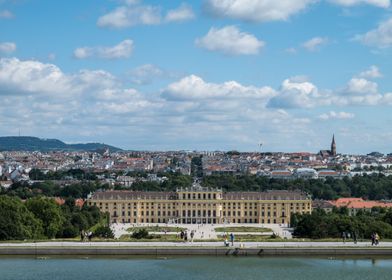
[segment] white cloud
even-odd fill
[[[165,71],[154,65],[150,64],[146,64],[138,67],[130,71],[129,74],[131,81],[136,84],[142,85],[151,83],[153,79],[157,78],[161,78],[165,76],[166,75]]]
[[[323,120],[338,119],[351,119],[355,117],[356,116],[352,113],[344,112],[343,111],[341,112],[330,111],[329,113],[325,113],[320,115],[319,118]]]
[[[190,75],[181,79],[180,81],[171,84],[163,91],[163,96],[168,99],[177,100],[199,100],[228,98],[231,99],[237,99],[248,98],[261,101],[266,100],[276,95],[275,90],[270,87],[263,87],[259,88],[252,86],[244,86],[234,81],[230,81],[219,84],[205,82],[202,78],[194,75]]]
[[[355,36],[354,39],[359,41],[364,44],[372,47],[383,48],[388,48],[392,46],[392,18],[380,23],[378,27],[375,29],[371,30],[364,34]]]
[[[254,35],[245,32],[241,32],[236,26],[227,26],[220,29],[213,27],[208,32],[204,37],[196,39],[195,43],[199,47],[204,48],[210,51],[216,51],[221,52],[228,55],[253,55],[258,54],[260,50],[265,44],[262,40],[257,39]]]
[[[335,3],[335,4],[348,7],[365,4],[374,6],[382,8],[388,8],[390,5],[390,0],[329,0],[329,2]]]
[[[346,92],[350,94],[360,94],[358,95],[365,94],[374,94],[378,93],[378,87],[377,83],[367,80],[363,78],[352,78],[348,83],[346,88],[345,91]]]
[[[360,73],[359,76],[360,78],[371,79],[379,78],[383,76],[378,67],[374,65],[373,65],[369,67],[370,68]]]
[[[188,5],[183,3],[177,9],[171,10],[168,11],[165,17],[165,21],[168,22],[179,22],[191,20],[195,18],[195,15],[191,7],[191,6]]]
[[[59,68],[52,64],[44,64],[40,62],[30,60],[24,61],[14,58],[6,59],[4,58],[0,60],[0,91],[2,94],[23,93],[60,93],[68,91],[72,93],[71,86],[72,88],[71,78],[66,76]]]
[[[2,58],[0,61],[0,94],[5,95],[22,94],[49,95],[53,94],[60,98],[65,97],[65,95],[73,96],[88,90],[100,88],[113,87],[116,83],[115,79],[110,73],[101,70],[97,71],[83,70],[74,75],[68,75],[62,72],[60,68],[53,64],[46,64],[38,61],[30,60],[23,61],[16,58]]]
[[[1,43],[0,41],[0,53],[10,54],[11,53],[15,51],[16,49],[16,44],[12,42],[3,42]]]
[[[256,147],[261,138],[266,146],[277,145],[273,148],[281,150],[287,142],[295,138],[301,131],[305,140],[311,135],[318,135],[320,131],[320,121],[315,125],[308,117],[296,116],[298,110],[288,111],[278,108],[268,108],[267,104],[276,97],[291,94],[297,97],[287,97],[291,102],[282,103],[286,108],[346,105],[392,105],[392,93],[381,94],[353,93],[344,92],[348,86],[338,90],[327,92],[321,91],[304,77],[299,76],[285,80],[279,90],[266,86],[244,85],[235,81],[217,83],[206,81],[196,75],[190,75],[170,84],[160,92],[146,94],[125,86],[118,78],[103,70],[81,70],[74,73],[65,73],[57,65],[30,60],[20,60],[16,58],[1,58],[0,63],[0,108],[1,134],[13,134],[20,127],[24,134],[39,132],[44,137],[58,137],[68,140],[85,136],[96,141],[112,142],[134,134],[132,148],[145,149],[170,149],[175,148],[196,149],[230,149]],[[320,115],[321,119],[341,119],[353,117],[346,110],[327,110],[325,116]],[[144,65],[137,68],[140,72],[160,76],[163,70],[152,65]],[[351,89],[361,92],[360,88],[367,88],[367,82],[349,82]],[[123,140],[124,147],[129,148],[127,140]],[[362,83],[362,87],[350,85]],[[291,143],[289,149],[297,149]],[[303,143],[299,143],[298,150],[302,147]],[[375,104],[372,100],[379,98]]]
[[[194,19],[195,15],[190,5],[183,3],[178,8],[167,11],[166,15],[162,17],[162,10],[160,6],[144,5],[140,5],[138,1],[129,0],[125,2],[126,6],[119,6],[112,11],[102,16],[97,20],[97,24],[99,27],[124,28],[140,25],[158,25],[162,23],[179,22],[183,22],[189,20]]]
[[[104,47],[100,46],[96,47],[83,47],[75,49],[74,53],[74,57],[79,59],[83,59],[91,57],[96,57],[106,59],[114,59],[129,58],[133,51],[134,45],[132,40],[127,39],[114,46],[110,47]]]
[[[292,16],[304,10],[312,4],[318,1],[316,0],[240,0],[206,0],[205,7],[208,12],[219,17],[225,17],[244,20],[246,21],[267,22],[265,21],[287,20]]]
[[[378,87],[377,83],[367,80],[368,79],[353,77],[355,78],[350,79],[345,87],[334,92],[329,97],[331,104],[341,106],[355,105],[368,106],[372,106],[379,105],[383,97],[378,91]]]
[[[314,51],[318,50],[321,46],[327,44],[329,40],[328,39],[328,38],[319,37],[315,37],[303,43],[302,45],[306,50],[310,51]]]
[[[100,17],[97,22],[98,27],[102,27],[123,28],[138,25],[155,25],[161,23],[161,11],[159,7],[149,6],[120,6],[113,11]]]
[[[392,105],[392,93],[388,93],[384,94],[384,95],[381,101],[381,104],[388,105]]]
[[[284,80],[279,91],[278,95],[272,98],[268,103],[268,107],[273,108],[308,108],[313,106],[318,105],[316,100],[319,96],[318,89],[315,85],[307,81],[299,81],[292,78]]]
[[[14,18],[13,12],[12,14],[9,10],[1,10],[0,13],[0,20],[1,18],[5,19],[9,19]]]

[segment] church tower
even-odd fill
[[[331,146],[331,151],[330,151],[332,156],[336,156],[336,145],[334,135],[333,136]]]

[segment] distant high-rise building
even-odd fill
[[[331,146],[331,154],[332,156],[336,156],[336,145],[334,135],[333,136]]]

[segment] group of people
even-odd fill
[[[230,246],[230,244],[231,242],[231,246],[234,246],[234,242],[235,236],[234,238],[234,233],[230,233],[229,237],[227,232],[226,234],[225,232],[224,237],[224,244],[226,247]],[[230,239],[230,243],[228,240],[228,236]]]
[[[371,236],[372,247],[373,245],[377,245],[379,244],[380,236],[377,234],[379,233],[373,232]]]
[[[355,231],[351,233],[349,232],[342,232],[342,238],[344,244],[347,240],[352,239],[355,245],[356,243],[357,245],[357,241],[358,235]],[[379,243],[380,237],[378,233],[374,232],[371,235],[371,245],[378,245]]]
[[[186,243],[188,240],[188,232],[186,231],[181,230],[180,235],[180,239],[185,241]],[[192,243],[195,235],[195,231],[193,230],[192,230],[189,235],[191,241]]]
[[[81,240],[83,242],[87,239],[89,241],[91,241],[92,240],[93,234],[91,231],[86,231],[82,230],[80,234]]]

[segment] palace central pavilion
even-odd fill
[[[174,192],[109,191],[95,192],[88,200],[88,204],[97,206],[101,211],[109,213],[111,223],[169,223],[192,224],[201,223],[205,224],[238,223],[289,224],[291,213],[311,213],[311,200],[309,196],[303,193],[296,191],[240,192],[224,192],[220,189],[204,188],[195,182],[191,187],[178,189]]]

